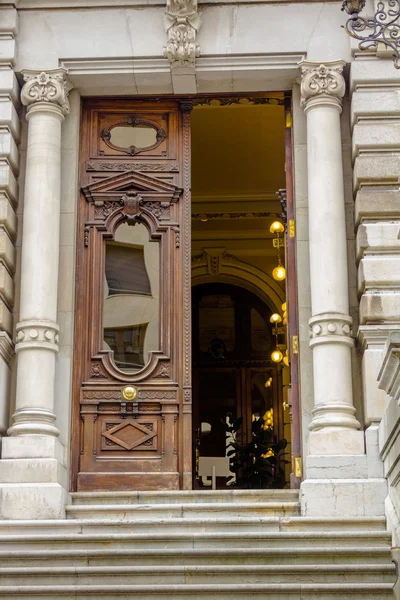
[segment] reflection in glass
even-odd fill
[[[256,308],[251,308],[250,314],[251,322],[251,349],[256,352],[266,353],[271,350],[272,344],[269,325],[264,317],[260,313]]]
[[[263,417],[266,427],[270,428],[273,423],[273,390],[272,386],[266,386],[265,384],[268,378],[265,371],[250,370],[250,377],[251,401],[251,407],[252,419]]]
[[[155,128],[138,125],[133,126],[126,124],[128,125],[124,125],[113,127],[110,131],[110,140],[112,144],[121,148],[128,148],[132,146],[143,149],[153,146],[157,140],[157,132]]]
[[[106,249],[106,277],[110,295],[130,293],[150,294],[150,282],[145,268],[143,248],[136,248],[129,245],[124,245],[117,243],[108,243]]]
[[[104,341],[114,353],[114,363],[121,369],[130,369],[133,367],[141,368],[144,364],[143,350],[147,324],[137,325],[138,326],[115,328],[116,329],[104,328]]]
[[[228,295],[209,295],[205,296],[199,301],[200,352],[206,352],[210,351],[213,340],[222,340],[224,348],[227,352],[232,352],[235,347],[235,312],[233,299]]]
[[[160,264],[159,243],[150,241],[147,228],[142,224],[129,225],[125,222],[117,229],[114,241],[106,243],[106,251],[104,292],[104,349],[113,351],[114,362],[118,368],[131,372],[141,369],[149,361],[149,352],[159,350],[159,290]]]

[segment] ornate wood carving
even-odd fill
[[[180,244],[184,218],[190,225],[190,155],[184,160],[184,153],[190,153],[189,137],[183,135],[182,116],[179,104],[171,101],[159,102],[85,100],[83,104],[82,147],[80,166],[81,196],[77,240],[77,275],[74,374],[74,408],[72,449],[73,479],[72,489],[88,490],[99,489],[176,489],[183,486],[183,468],[190,469],[191,446],[184,448],[179,437],[183,400],[180,390],[190,386],[190,355],[184,368],[179,352],[175,350],[183,336],[184,323],[178,316],[187,311],[186,324],[190,329],[190,250],[186,259]],[[151,240],[160,245],[160,310],[159,349],[150,353],[150,359],[140,371],[128,372],[119,369],[103,343],[103,309],[102,305],[106,240],[113,240],[117,228],[124,222],[143,223],[147,229]],[[157,144],[145,149],[121,149],[110,143],[112,128],[133,119],[136,124],[153,124],[157,132]],[[134,401],[125,401],[120,391],[127,384],[137,386],[138,392]],[[183,290],[181,275],[184,259],[189,265],[188,291]],[[190,230],[184,251],[190,248]],[[185,163],[185,182],[180,173]]]
[[[140,117],[141,116],[133,115],[127,117],[125,121],[115,123],[105,128],[100,132],[100,136],[107,146],[116,151],[134,156],[140,153],[147,152],[158,147],[167,135],[164,129],[161,128],[158,124]],[[127,125],[133,127],[141,126],[151,128],[156,131],[156,140],[154,144],[144,148],[140,148],[133,145],[126,148],[115,145],[111,141],[112,134],[111,133],[114,128],[125,126]]]
[[[114,162],[98,162],[88,161],[86,168],[87,171],[126,171],[130,169],[146,172],[146,171],[153,172],[164,172],[169,170],[173,172],[179,172],[179,167],[175,164],[170,165],[166,164],[150,163],[136,163]]]

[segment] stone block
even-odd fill
[[[3,63],[15,65],[16,47],[16,41],[13,34],[3,34],[0,38],[0,62]],[[1,18],[0,21],[1,24]]]
[[[39,483],[35,484],[27,483],[23,484],[19,483],[0,484],[0,519],[33,519],[37,520],[52,519],[61,519],[65,518],[65,506],[67,502],[68,495],[65,489],[60,485],[56,483]]]
[[[18,14],[16,8],[9,6],[2,6],[0,9],[0,33],[4,34],[7,33],[16,35],[17,31],[18,23]]]
[[[382,153],[373,155],[363,154],[357,157],[354,164],[354,174],[353,178],[354,188],[357,189],[362,185],[372,184],[389,185],[398,185],[400,169],[400,155]]]
[[[58,483],[66,489],[68,481],[66,468],[60,464],[58,460],[53,458],[44,458],[5,459],[3,457],[0,461],[0,483]]]
[[[355,220],[358,225],[363,219],[374,218],[372,219],[387,218],[400,218],[400,192],[393,189],[385,190],[378,187],[370,187],[368,188],[362,188],[357,192],[355,204]]]
[[[19,154],[18,149],[11,132],[8,128],[0,128],[0,157],[6,159],[11,166],[15,174],[18,174],[19,168]]]
[[[352,96],[352,124],[354,125],[358,120],[360,116],[375,117],[391,117],[395,116],[397,118],[400,111],[400,97],[397,90],[382,90],[378,89],[369,89],[367,93],[360,91],[354,92]]]
[[[14,245],[11,239],[5,229],[0,225],[0,260],[4,262],[8,269],[13,273],[15,269],[16,258]]]
[[[400,323],[400,291],[394,290],[389,291],[383,290],[375,290],[364,293],[360,301],[360,324],[377,323],[388,321],[392,321],[394,323]]]
[[[369,91],[374,83],[375,89],[379,88],[379,83],[383,87],[398,87],[400,88],[400,72],[393,68],[393,62],[390,60],[370,60],[361,58],[352,62],[351,64],[350,79],[350,86],[351,92],[353,92],[367,87]]]
[[[12,336],[13,324],[13,318],[12,314],[10,310],[3,300],[0,299],[0,330],[5,331],[8,335]]]
[[[398,256],[385,254],[386,255],[366,255],[360,262],[358,270],[358,291],[362,292],[369,289],[384,288],[390,289],[400,287],[400,253]]]
[[[10,416],[10,409],[9,405],[10,399],[10,393],[11,371],[8,361],[1,351],[0,356],[0,434],[4,435],[8,429]],[[4,332],[2,332],[4,337]]]
[[[357,233],[356,242],[357,258],[361,259],[367,249],[372,252],[385,251],[383,252],[391,251],[400,253],[400,241],[399,237],[400,227],[400,219],[393,221],[369,222],[365,221],[359,225]],[[382,255],[380,259],[385,260],[385,255]]]
[[[310,431],[309,438],[309,454],[318,456],[325,455],[333,456],[338,455],[363,455],[365,451],[364,442],[364,432],[350,429],[333,429],[324,429],[317,431]]]
[[[10,66],[0,64],[0,97],[4,95],[10,97],[14,103],[19,103],[19,85],[14,72]]]
[[[395,151],[400,145],[400,123],[388,119],[377,123],[372,123],[369,121],[363,121],[359,124],[355,125],[353,130],[352,147],[352,154],[354,159],[360,152],[371,151],[379,151],[384,147],[386,151],[390,150]]]
[[[365,432],[366,449],[368,472],[368,478],[380,478],[384,477],[384,467],[379,450],[379,433],[378,426],[376,423],[369,426]]]
[[[308,456],[306,459],[306,479],[366,479],[368,476],[367,455],[347,455],[325,456]],[[380,475],[383,477],[383,473]]]
[[[41,458],[55,458],[59,462],[64,465],[66,464],[64,454],[64,448],[56,437],[51,436],[33,435],[23,435],[4,438],[2,448],[2,459],[23,459],[30,458],[34,459]]]
[[[307,479],[301,483],[300,499],[302,516],[315,517],[348,517],[385,516],[385,499],[387,495],[387,481],[383,479],[356,479],[321,479],[317,480]]]
[[[17,142],[20,140],[21,130],[21,124],[18,115],[11,98],[7,95],[8,96],[0,96],[0,122],[2,126],[7,126],[11,131]]]
[[[382,360],[382,350],[378,348],[367,348],[364,352],[362,359],[363,404],[364,406],[364,421],[368,424],[372,422],[380,421],[384,412],[386,393],[378,388],[378,375]]]
[[[18,197],[18,184],[11,167],[7,160],[0,159],[0,191],[5,192],[10,199],[16,204]]]
[[[9,199],[4,193],[0,192],[0,224],[8,233],[11,238],[15,239],[17,231],[17,217],[14,208],[13,208]]]
[[[11,308],[13,306],[14,298],[14,283],[12,278],[8,270],[5,266],[0,259],[0,295]]]

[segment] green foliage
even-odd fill
[[[283,487],[285,483],[284,464],[288,463],[283,457],[283,452],[287,445],[287,439],[275,440],[272,430],[264,428],[265,424],[263,418],[257,418],[252,423],[252,437],[250,442],[242,444],[239,440],[239,432],[242,426],[242,418],[235,419],[230,412],[228,416],[229,422],[224,424],[227,432],[233,438],[226,448],[230,448],[227,454],[230,458],[230,470],[236,474],[235,487],[247,489],[262,489]]]

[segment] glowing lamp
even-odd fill
[[[286,270],[282,265],[278,265],[272,272],[272,275],[275,280],[279,281],[283,281],[286,277]]]
[[[270,228],[270,232],[275,234],[279,234],[284,232],[284,226],[281,222],[277,221],[275,221],[271,224]]]
[[[283,355],[281,351],[277,348],[271,353],[271,357],[272,361],[278,363],[282,361],[283,357]]]
[[[282,321],[282,317],[277,313],[275,313],[271,315],[270,320],[271,323],[275,323],[276,324],[281,322]]]

